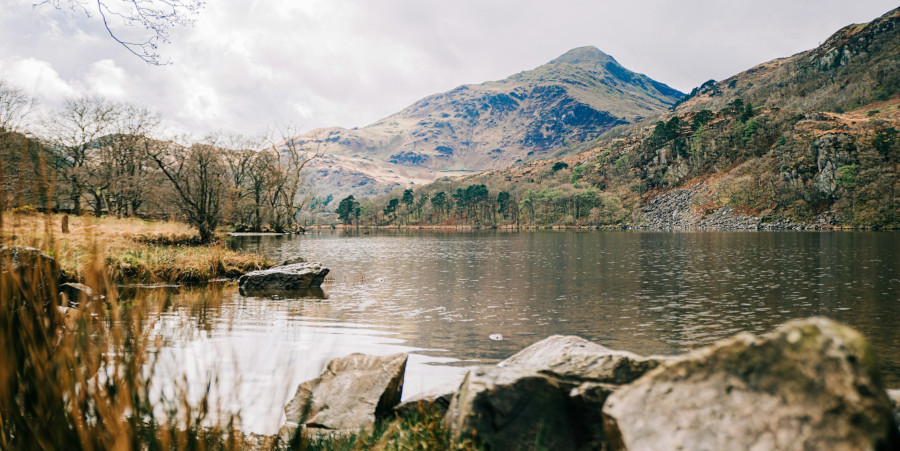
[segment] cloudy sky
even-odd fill
[[[160,52],[172,64],[159,67],[144,63],[109,38],[100,21],[81,12],[44,6],[33,8],[31,0],[0,0],[0,77],[33,95],[43,109],[52,109],[68,96],[98,95],[139,104],[161,111],[172,131],[202,134],[215,130],[255,134],[274,124],[294,123],[303,130],[324,126],[363,126],[392,113],[422,97],[464,84],[499,79],[544,63],[576,46],[593,45],[613,56],[626,67],[686,92],[708,79],[722,79],[767,60],[813,48],[845,24],[868,21],[897,6],[896,0],[688,0],[543,0],[209,0],[193,27],[176,29]]]

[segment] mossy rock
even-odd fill
[[[664,365],[613,394],[604,407],[604,426],[611,449],[900,449],[900,440],[889,400],[882,386],[879,367],[871,347],[860,333],[823,317],[788,322],[772,333],[761,338],[743,334]]]

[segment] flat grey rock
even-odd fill
[[[264,270],[253,271],[244,275],[239,278],[239,288],[242,295],[270,294],[287,293],[319,287],[330,270],[318,263],[308,262],[303,262],[275,267]]]

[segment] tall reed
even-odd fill
[[[242,439],[235,427],[238,418],[230,417],[222,425],[204,423],[211,409],[206,396],[198,403],[188,403],[184,387],[167,403],[151,396],[154,357],[162,344],[150,334],[150,322],[166,304],[165,296],[148,298],[127,305],[120,303],[117,288],[110,282],[103,257],[95,245],[90,261],[83,273],[85,284],[106,297],[92,299],[83,293],[78,300],[79,309],[65,309],[58,294],[59,267],[45,254],[13,247],[4,248],[0,274],[0,448],[14,450],[50,450],[73,449],[95,450],[162,449],[195,450],[240,448]],[[51,246],[43,249],[58,254]]]

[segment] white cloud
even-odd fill
[[[124,70],[116,65],[114,61],[110,59],[104,59],[93,63],[85,76],[85,81],[90,88],[90,91],[94,94],[114,100],[124,100],[127,93],[127,78]]]
[[[79,89],[71,85],[60,77],[59,73],[54,69],[51,63],[33,58],[26,58],[14,60],[1,66],[4,76],[14,85],[19,87],[31,96],[52,102],[58,102],[70,96],[78,95]]]
[[[218,128],[254,134],[275,123],[294,122],[303,127],[364,125],[395,112],[419,98],[463,84],[498,79],[540,65],[574,47],[593,44],[613,56],[626,66],[686,92],[709,78],[722,79],[759,63],[814,47],[843,25],[867,21],[896,6],[896,0],[801,0],[789,2],[778,0],[693,1],[647,0],[628,2],[600,2],[593,0],[458,0],[454,2],[411,0],[382,0],[374,3],[349,0],[219,0],[208,4],[193,27],[173,31],[172,42],[159,50],[175,64],[161,67],[147,66],[106,36],[98,21],[46,7],[31,9],[31,1],[19,0],[5,6],[0,21],[0,66],[14,82],[52,98],[89,93],[129,99],[159,110],[173,126],[201,134]]]

